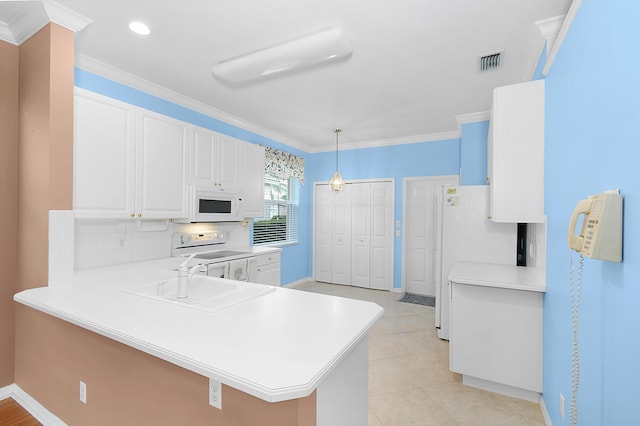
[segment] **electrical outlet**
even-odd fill
[[[560,394],[560,414],[562,419],[566,418],[565,417],[565,399],[563,394],[561,392]]]
[[[222,387],[221,382],[210,378],[209,383],[209,403],[210,405],[219,409],[222,409]]]
[[[79,398],[82,403],[86,404],[87,402],[87,385],[82,381],[80,381],[79,394]]]

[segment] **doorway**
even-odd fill
[[[441,187],[449,185],[459,185],[459,175],[447,175],[449,176],[425,177],[412,177],[403,179],[403,221],[404,225],[403,238],[403,277],[402,284],[405,292],[430,296],[435,296],[440,269],[438,232],[441,222]]]

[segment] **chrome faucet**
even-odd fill
[[[177,298],[188,298],[188,285],[193,275],[198,271],[202,272],[206,272],[206,265],[202,264],[198,264],[190,268],[187,265],[192,258],[197,254],[194,253],[187,257],[187,259],[183,263],[179,265],[178,270],[177,293]]]

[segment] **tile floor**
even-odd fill
[[[522,426],[545,425],[540,405],[465,386],[461,382],[461,375],[449,372],[448,355],[448,342],[438,339],[434,323],[434,308],[430,307],[399,302],[400,294],[331,284],[307,282],[292,287],[301,290],[376,302],[385,309],[384,315],[371,332],[369,354],[369,426],[412,426],[469,425]]]

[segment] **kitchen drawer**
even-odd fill
[[[257,256],[257,265],[258,267],[272,263],[279,263],[281,260],[281,253],[279,252],[274,252],[276,253],[271,253]]]

